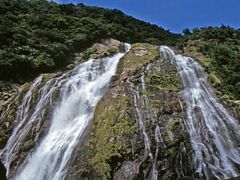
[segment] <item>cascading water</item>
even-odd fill
[[[166,59],[171,59],[171,61],[176,63],[181,80],[184,88],[182,93],[187,106],[187,117],[186,124],[191,140],[192,147],[195,152],[195,163],[197,171],[202,178],[206,179],[225,179],[239,175],[237,165],[240,165],[240,128],[237,120],[233,118],[219,101],[211,88],[208,84],[203,70],[200,65],[191,58],[180,55],[175,55],[171,49],[165,46],[160,46],[161,55]]]
[[[140,84],[136,86],[129,80],[128,81],[133,97],[133,101],[135,112],[135,116],[138,120],[139,127],[141,132],[142,137],[143,135],[144,149],[144,156],[141,163],[145,161],[148,158],[150,158],[151,164],[151,172],[148,178],[149,179],[153,180],[157,180],[158,178],[157,160],[159,151],[158,147],[163,144],[164,144],[162,139],[161,136],[160,129],[158,125],[157,126],[156,124],[154,136],[155,134],[155,142],[157,145],[157,149],[156,147],[155,153],[152,153],[153,149],[151,149],[152,147],[150,134],[147,131],[146,123],[156,123],[156,115],[154,111],[150,108],[150,104],[147,93],[147,89],[145,79],[145,73],[147,74],[150,68],[151,64],[149,64],[146,68],[144,72],[142,72],[140,77],[139,80]]]
[[[15,149],[21,145],[21,136],[29,132],[29,128],[34,122],[39,121],[43,118],[43,111],[45,111],[45,106],[48,106],[52,99],[54,92],[59,91],[60,95],[56,107],[53,107],[53,114],[51,118],[51,124],[47,133],[36,148],[29,156],[26,164],[14,178],[16,180],[55,180],[64,179],[67,169],[67,165],[76,144],[93,117],[94,111],[97,104],[103,95],[112,77],[116,72],[117,65],[121,57],[123,57],[125,53],[118,53],[112,57],[94,60],[92,59],[79,65],[72,71],[63,75],[60,77],[49,80],[40,90],[40,94],[34,112],[29,115],[30,111],[30,103],[33,89],[38,87],[39,83],[42,81],[42,77],[37,78],[29,89],[24,98],[18,112],[17,119],[17,124],[11,137],[10,138],[4,151],[4,160],[8,170],[13,158]],[[127,53],[129,50],[131,45],[127,44],[125,46]]]
[[[15,155],[15,149],[19,149],[19,146],[21,146],[21,143],[26,134],[27,133],[28,133],[31,127],[31,123],[35,121],[35,119],[31,117],[32,118],[28,118],[29,108],[30,108],[30,104],[32,97],[33,90],[38,87],[42,80],[42,76],[38,76],[40,77],[36,78],[25,95],[23,99],[20,107],[19,107],[16,119],[17,124],[18,123],[9,139],[7,144],[4,150],[6,152],[5,154],[4,161],[7,171],[9,171],[11,162],[12,162],[13,158]],[[25,126],[24,128],[22,127]]]

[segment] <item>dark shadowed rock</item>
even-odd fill
[[[179,180],[199,180],[197,179],[189,176],[185,176],[178,179]]]
[[[0,179],[2,180],[6,180],[6,170],[4,166],[0,160]]]

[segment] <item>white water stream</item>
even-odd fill
[[[186,123],[191,140],[192,147],[195,153],[195,159],[196,171],[205,179],[226,179],[232,177],[238,176],[239,172],[236,165],[240,165],[240,128],[237,120],[233,118],[217,98],[212,89],[207,83],[207,79],[203,70],[199,64],[191,58],[180,55],[175,55],[171,49],[165,46],[161,46],[160,50],[162,55],[165,59],[169,59],[177,65],[179,75],[183,84],[183,90],[182,94],[187,106],[187,118]]]
[[[51,124],[47,134],[43,138],[34,151],[29,156],[26,164],[14,178],[16,180],[57,180],[64,179],[67,169],[67,165],[74,149],[84,131],[91,121],[93,117],[94,111],[97,104],[105,92],[112,77],[116,72],[118,62],[126,53],[118,53],[110,58],[97,59],[95,60],[91,59],[88,61],[77,66],[74,70],[59,77],[58,78],[49,80],[40,90],[40,95],[37,101],[36,108],[29,118],[28,114],[31,109],[30,104],[33,89],[37,87],[41,81],[42,77],[37,78],[29,89],[24,98],[18,112],[17,121],[18,123],[14,130],[13,134],[10,138],[4,151],[4,159],[5,165],[8,169],[15,155],[14,150],[21,145],[21,137],[28,132],[33,122],[40,121],[43,116],[41,116],[45,108],[44,106],[48,106],[51,101],[52,95],[57,89],[60,93],[59,99],[56,107],[53,107],[53,115],[50,120]],[[126,44],[126,51],[129,51],[130,45]]]

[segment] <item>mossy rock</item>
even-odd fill
[[[125,73],[134,72],[138,70],[145,65],[159,58],[160,56],[160,54],[159,47],[146,43],[135,43],[137,44],[133,44],[131,49],[128,54],[125,55],[122,60],[121,60],[119,65],[121,69],[125,69],[121,72]],[[144,55],[139,55],[138,52],[143,50],[147,53],[142,54]]]
[[[119,41],[112,39],[108,39],[106,40],[105,40],[100,43],[96,43],[91,47],[87,49],[81,53],[77,55],[76,60],[76,64],[83,62],[87,60],[92,59],[103,58],[113,56],[114,54],[122,51],[123,43],[122,43]]]
[[[101,175],[104,179],[108,179],[111,177],[110,173],[114,167],[118,166],[122,163],[121,161],[121,157],[130,152],[125,151],[129,148],[130,143],[129,137],[134,133],[136,126],[136,120],[132,119],[131,115],[133,110],[130,103],[129,104],[129,99],[128,95],[120,93],[117,97],[112,98],[104,98],[99,104],[95,112],[94,121],[93,128],[94,126],[94,134],[91,139],[92,139],[92,143],[94,148],[94,155],[90,161],[97,173]],[[116,162],[110,162],[113,157],[116,159],[120,160],[119,164]],[[111,164],[114,163],[115,165]]]

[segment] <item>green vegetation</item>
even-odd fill
[[[131,145],[131,140],[137,129],[137,121],[135,118],[133,111],[134,111],[129,92],[126,92],[126,88],[121,83],[123,79],[132,75],[134,77],[139,75],[139,73],[135,73],[142,67],[159,58],[160,54],[158,47],[147,43],[137,43],[132,45],[130,52],[119,62],[118,75],[117,81],[113,82],[114,86],[108,92],[100,102],[97,107],[94,115],[94,119],[91,131],[91,135],[88,146],[92,149],[88,150],[91,154],[89,159],[90,167],[92,167],[96,173],[105,179],[111,179],[113,175],[112,173],[117,171],[121,166],[123,162],[132,158]]]
[[[149,24],[126,15],[117,9],[112,10],[94,7],[89,7],[82,4],[72,5],[74,4],[63,4],[59,5],[53,1],[49,2],[45,0],[1,0],[0,5],[0,79],[11,80],[16,80],[21,82],[33,77],[40,73],[47,72],[51,72],[55,70],[66,66],[74,61],[75,54],[84,50],[89,47],[94,43],[110,37],[125,42],[146,42],[156,44],[174,44],[179,35],[173,34],[155,25]]]
[[[221,27],[211,27],[191,30],[193,31],[191,32],[184,30],[185,35],[183,41],[179,46],[186,52],[198,58],[200,63],[204,66],[209,75],[210,82],[212,82],[213,86],[220,92],[222,96],[227,96],[231,99],[240,99],[240,30],[236,30],[229,27],[223,26]]]
[[[78,63],[91,58],[92,59],[102,58],[105,57],[109,57],[115,54],[115,53],[123,51],[123,49],[124,47],[122,42],[112,39],[108,39],[104,41],[103,41],[100,43],[94,43],[94,45],[89,48],[88,48],[79,54],[78,54],[76,59]]]
[[[137,44],[133,44],[130,52],[126,55],[124,57],[120,62],[120,69],[123,68],[125,72],[135,71],[142,67],[144,65],[151,62],[152,61],[158,59],[160,56],[159,47],[146,43],[135,43]]]
[[[103,99],[97,107],[95,114],[94,122],[93,126],[95,130],[94,133],[94,138],[91,138],[95,153],[94,154],[90,161],[96,172],[100,175],[105,179],[109,179],[111,176],[110,171],[116,171],[125,159],[127,155],[131,154],[130,137],[135,132],[136,124],[136,120],[131,118],[131,115],[133,110],[129,101],[130,98],[125,94],[121,93],[115,98],[110,97]]]
[[[149,76],[147,76],[146,81],[149,85],[149,88],[152,88],[156,90],[161,90],[176,91],[180,89],[180,84],[178,80],[177,73],[176,69],[173,67],[172,69],[165,71],[163,75],[156,74]]]

